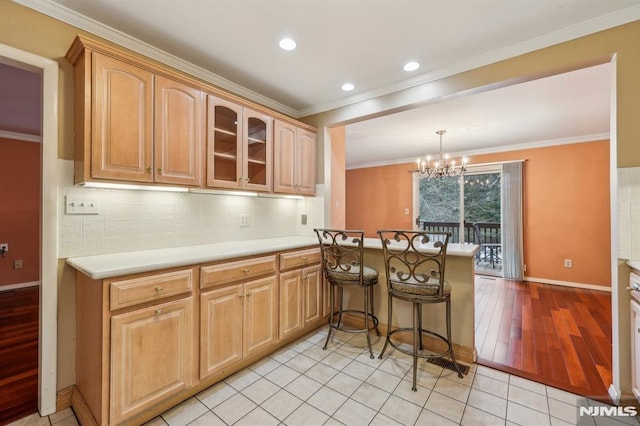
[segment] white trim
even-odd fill
[[[54,61],[4,44],[0,44],[0,57],[30,66],[42,73],[43,81],[42,156],[41,193],[41,238],[40,271],[41,286],[40,295],[38,388],[39,392],[38,405],[40,416],[48,415],[56,412],[57,372],[57,305],[58,301],[57,282],[57,225],[58,221],[57,196],[58,173],[57,168],[58,136],[58,63]]]
[[[205,69],[133,37],[125,33],[94,20],[53,1],[31,0],[14,0],[15,2],[83,30],[101,37],[140,54],[155,60],[222,88],[287,115],[296,116],[298,112],[292,108],[231,81]]]
[[[597,133],[582,136],[554,139],[542,141],[529,142],[520,144],[507,145],[482,149],[461,153],[457,152],[449,153],[452,157],[459,157],[463,155],[467,157],[474,155],[491,154],[505,152],[517,151],[527,149],[532,149],[571,144],[586,143],[603,140],[610,139],[610,133]],[[392,165],[408,163],[415,163],[415,157],[392,160],[360,164],[347,166],[346,170]],[[473,166],[472,158],[467,166]],[[513,160],[516,161],[526,161],[524,160]],[[499,164],[508,162],[506,161]]]
[[[303,117],[361,102],[428,83],[514,57],[518,56],[611,28],[629,23],[640,19],[640,4],[576,24],[560,30],[549,33],[500,49],[478,55],[459,62],[448,67],[438,69],[373,90],[362,92],[342,100],[298,110],[298,116]]]
[[[14,290],[19,289],[31,287],[40,286],[40,281],[33,281],[31,282],[27,282],[15,284],[5,285],[0,286],[0,293],[6,291]]]
[[[611,292],[612,291],[611,287],[589,284],[573,282],[554,280],[538,278],[525,276],[523,279],[524,281],[531,282],[554,285],[569,287],[607,292]]]
[[[42,138],[38,135],[33,135],[24,133],[8,131],[4,130],[0,130],[0,138],[10,139],[15,140],[29,142],[42,143]]]

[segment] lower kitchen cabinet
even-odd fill
[[[193,321],[192,296],[175,301],[156,305],[126,313],[112,316],[111,321],[111,423],[115,424],[191,386],[192,382],[193,348]]]
[[[279,335],[280,339],[289,337],[310,324],[320,320],[322,316],[322,280],[321,267],[319,263],[319,249],[313,249],[280,254],[280,269],[279,282],[280,302]]]
[[[232,262],[225,262],[201,267],[201,286],[203,290],[200,297],[200,379],[217,374],[224,374],[226,368],[232,367],[245,358],[274,346],[278,340],[278,322],[276,274],[276,259],[274,255]]]

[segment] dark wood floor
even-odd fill
[[[4,425],[12,421],[37,411],[38,379],[38,335],[39,287],[31,287],[30,288],[0,292],[0,425]]]
[[[476,347],[478,351],[478,363],[514,374],[574,393],[608,402],[607,389],[611,382],[612,349],[611,324],[611,293],[533,283],[524,283],[477,275],[476,280]]]

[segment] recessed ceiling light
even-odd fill
[[[347,82],[342,85],[341,88],[344,91],[350,91],[354,90],[355,87],[354,84],[350,83]]]
[[[408,72],[417,70],[420,66],[420,64],[414,61],[413,61],[406,63],[403,68],[405,71],[409,71]]]
[[[279,45],[281,49],[285,50],[290,51],[295,49],[297,45],[296,46],[296,42],[292,39],[288,38],[284,38],[280,40]]]

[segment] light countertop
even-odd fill
[[[627,260],[626,264],[632,268],[638,271],[640,271],[640,261],[638,260]]]
[[[68,258],[66,263],[93,279],[101,279],[182,266],[192,265],[222,260],[286,250],[313,246],[319,244],[316,236],[292,236],[283,237],[229,242],[128,252]],[[478,246],[471,244],[452,244],[448,245],[447,255],[454,256],[472,257],[478,251]],[[364,248],[375,249],[382,249],[381,241],[377,238],[364,238]]]

